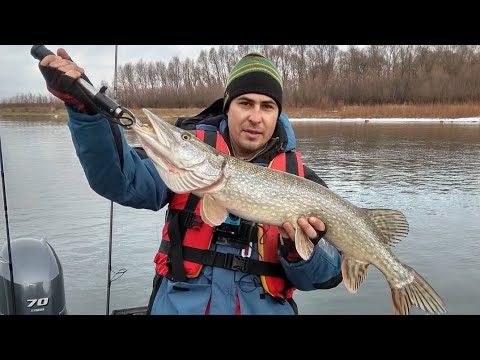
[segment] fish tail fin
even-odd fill
[[[447,309],[446,305],[433,288],[429,285],[427,281],[420,276],[414,269],[406,265],[402,265],[412,273],[412,280],[399,285],[390,283],[394,311],[395,315],[408,315],[412,305],[415,305],[424,311],[436,314],[446,313]]]

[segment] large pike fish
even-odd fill
[[[316,216],[325,223],[327,230],[325,239],[342,252],[342,272],[344,284],[349,292],[355,293],[367,275],[368,268],[371,263],[383,273],[391,289],[394,314],[409,314],[413,304],[425,311],[437,314],[446,313],[446,305],[432,287],[412,268],[401,262],[390,248],[408,233],[408,224],[402,212],[389,209],[368,209],[355,206],[327,188],[305,178],[249,163],[220,152],[198,139],[190,132],[176,127],[164,121],[148,110],[142,109],[153,126],[153,131],[136,123],[131,127],[149,157],[167,186],[176,193],[193,193],[201,198],[201,216],[204,222],[212,226],[217,226],[224,222],[229,212],[244,219],[259,223],[280,226],[287,220],[295,226],[299,217]],[[301,258],[308,259],[313,251],[314,245],[298,226],[294,237],[297,250]]]

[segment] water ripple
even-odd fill
[[[326,181],[329,187],[358,206],[394,208],[403,211],[410,225],[410,234],[395,247],[395,253],[425,277],[446,300],[451,314],[480,314],[478,303],[480,288],[471,284],[480,284],[480,126],[452,124],[379,124],[360,122],[343,123],[331,122],[294,122],[294,129],[298,139],[298,149],[302,151],[304,162]],[[105,310],[108,255],[110,202],[98,196],[89,187],[74,151],[67,126],[61,124],[14,121],[0,121],[5,170],[11,237],[16,238],[27,236],[42,237],[52,244],[63,265],[68,309],[75,314],[103,314]],[[124,268],[128,270],[112,287],[112,308],[146,305],[154,272],[153,256],[158,248],[165,213],[131,209],[115,205],[114,212],[112,267],[116,270]],[[296,297],[301,313],[316,314],[392,314],[390,291],[383,275],[373,267],[356,295],[349,294],[342,284],[330,291],[298,292]],[[5,223],[0,221],[0,233],[5,234]],[[0,238],[0,246],[6,243],[4,234]]]

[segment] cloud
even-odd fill
[[[38,68],[38,61],[30,55],[31,45],[0,45],[0,57],[1,61],[0,72],[0,99],[7,99],[20,94],[48,95],[44,80]],[[102,81],[113,82],[115,70],[115,45],[46,45],[47,48],[54,52],[60,47],[65,48],[74,61],[84,68],[88,77],[98,87]],[[130,62],[137,63],[140,59],[146,62],[161,60],[167,62],[177,55],[182,60],[187,57],[197,58],[202,49],[210,49],[214,45],[118,45],[117,66]]]

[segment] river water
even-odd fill
[[[326,121],[293,119],[298,148],[303,154],[304,162],[323,178],[331,189],[358,206],[374,208],[390,208],[401,210],[406,216],[410,226],[410,234],[392,249],[402,261],[415,269],[430,283],[446,302],[450,314],[480,314],[480,125],[478,121],[452,122],[432,119],[423,121]],[[10,234],[11,239],[27,237],[43,238],[52,245],[63,267],[68,314],[105,314],[107,306],[107,274],[109,254],[110,202],[90,190],[75,152],[65,123],[2,119],[0,123],[0,134],[2,143]],[[158,212],[132,209],[115,204],[113,208],[112,269],[117,274],[111,288],[109,310],[141,306],[147,304],[154,272],[153,257],[159,244],[164,215],[163,209]],[[297,291],[295,297],[301,314],[392,314],[390,290],[384,276],[371,265],[367,277],[356,294],[349,294],[342,283],[335,289],[307,292]],[[3,210],[0,225],[0,249],[7,242]],[[424,313],[413,309],[412,314]]]

